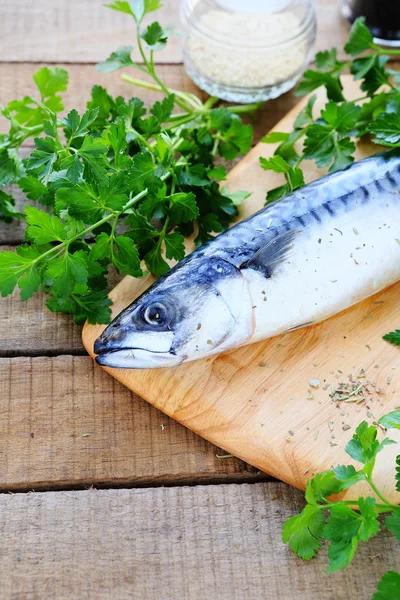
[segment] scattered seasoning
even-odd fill
[[[234,455],[230,454],[227,454],[223,455],[216,455],[216,458],[219,459],[223,459],[234,458]]]
[[[319,430],[317,429],[315,432],[314,436],[314,440],[315,440],[317,439],[319,434]]]
[[[212,340],[210,339],[208,339],[207,342],[208,345],[212,345]]]
[[[359,232],[358,231],[354,226],[353,231],[356,235],[359,235]]]
[[[265,367],[267,366],[265,362],[264,363],[263,361],[259,363],[258,366],[261,367]]]
[[[197,330],[200,330],[202,326],[202,324],[200,323],[198,323],[197,328]]]
[[[334,423],[330,420],[328,422],[328,426],[331,431],[333,431],[334,427]]]
[[[84,433],[86,434],[81,434],[81,437],[86,437],[90,436],[90,433]]]
[[[318,388],[320,385],[320,380],[316,378],[314,378],[309,381],[310,386],[314,388]]]
[[[291,430],[289,430],[288,433],[292,436],[294,436],[295,435],[293,431]]]
[[[342,431],[346,431],[350,429],[350,425],[349,424],[345,424],[346,425],[343,425],[342,429],[344,430]]]
[[[379,552],[378,554],[369,556],[369,559],[372,561],[379,557],[381,557],[381,555]]]

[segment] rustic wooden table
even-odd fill
[[[95,366],[82,349],[80,330],[69,317],[49,313],[40,294],[24,306],[16,293],[0,303],[0,492],[0,599],[162,599],[245,599],[354,600],[370,598],[383,572],[400,561],[392,537],[382,534],[360,549],[352,566],[344,574],[324,575],[327,562],[323,554],[310,563],[299,561],[281,541],[282,522],[302,506],[302,494],[286,485],[268,480],[267,476],[235,458],[218,458],[221,451],[154,409]],[[131,43],[133,25],[121,14],[105,10],[99,0],[42,1],[36,4],[23,0],[1,0],[0,104],[33,92],[32,74],[44,63],[66,66],[71,74],[65,107],[83,109],[93,83],[107,87],[112,94],[131,95],[136,92],[120,80],[120,74],[97,74],[93,65],[119,46]],[[317,1],[319,25],[318,48],[342,45],[348,28],[341,22],[337,0]],[[179,47],[174,45],[159,55],[161,76],[171,87],[197,91],[183,70]],[[256,141],[297,102],[291,93],[264,106],[256,124]],[[0,225],[1,248],[12,247],[24,240],[21,224]],[[177,22],[178,0],[168,0],[157,18],[166,24]],[[149,104],[156,99],[154,93],[139,91]],[[24,198],[13,190],[22,206]]]

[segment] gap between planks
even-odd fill
[[[4,491],[120,486],[158,486],[200,482],[243,481],[256,481],[267,479],[265,474],[236,458],[218,459],[225,452],[198,436],[156,409],[110,377],[88,357],[61,356],[52,358],[0,358],[0,489]]]

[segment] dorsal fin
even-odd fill
[[[240,269],[248,268],[260,271],[268,278],[272,276],[275,270],[287,257],[290,251],[293,247],[294,237],[300,231],[285,231],[263,245],[253,256],[253,257],[241,265]]]

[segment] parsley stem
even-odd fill
[[[204,109],[208,110],[212,108],[219,100],[219,98],[215,96],[210,96],[206,101],[203,106],[204,106]]]
[[[389,502],[382,494],[377,487],[373,481],[371,476],[370,475],[366,475],[366,480],[369,484],[372,489],[378,497],[383,502],[389,507],[393,508],[397,508],[397,507]]]
[[[140,134],[137,130],[132,127],[129,127],[128,131],[131,133],[133,133],[136,137],[153,155],[154,153],[154,151],[151,145],[145,138],[145,137]]]
[[[211,153],[213,157],[215,157],[217,153],[220,141],[220,140],[217,136],[214,141],[213,149],[212,149]]]
[[[376,503],[374,508],[379,514],[389,512],[395,508],[399,508],[390,504],[385,501],[385,504]],[[340,504],[343,504],[349,506],[359,506],[359,500],[339,500]],[[327,502],[324,504],[319,505],[321,509],[328,509],[338,504],[338,502]]]
[[[263,105],[265,103],[261,102],[257,102],[252,104],[228,106],[229,107],[227,107],[229,111],[236,114],[240,114],[244,113],[244,114],[256,111],[260,109]]]
[[[377,54],[382,55],[388,54],[391,55],[400,55],[400,49],[395,50],[397,49],[386,48],[384,49],[380,47],[380,46],[376,44],[372,44],[370,48],[374,48],[376,50]]]
[[[160,86],[153,83],[149,82],[139,79],[131,77],[125,74],[124,73],[121,77],[123,81],[148,89],[168,94],[174,94],[177,99],[178,97],[177,104],[187,112],[193,112],[193,109],[197,107],[187,94],[183,92],[169,88],[165,88],[165,90]],[[187,106],[178,100],[181,99],[187,102],[191,102],[193,108]]]

